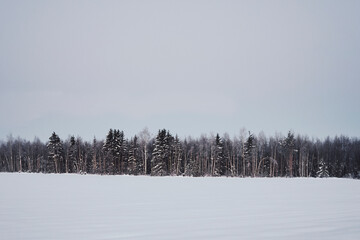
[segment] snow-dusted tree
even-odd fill
[[[77,172],[81,173],[86,172],[86,166],[85,168],[86,160],[86,148],[84,143],[81,137],[78,136],[76,139],[77,157]]]
[[[287,137],[281,142],[281,146],[282,146],[286,157],[287,157],[288,164],[288,168],[289,176],[292,177],[293,175],[293,155],[295,148],[295,141],[294,134],[290,131],[289,130]]]
[[[8,169],[8,164],[6,154],[6,146],[4,142],[0,141],[0,172],[6,172],[8,171],[7,167]]]
[[[231,171],[233,172],[234,170],[233,176],[237,176],[241,175],[242,168],[241,170],[242,164],[241,160],[242,152],[242,143],[240,138],[236,136],[235,135],[232,141],[233,147],[234,161],[234,165],[235,169]]]
[[[12,172],[16,171],[15,166],[15,161],[13,143],[14,145],[14,139],[11,133],[8,137],[7,135],[7,148],[8,150],[6,156],[5,154],[8,164],[8,168],[10,172]]]
[[[174,158],[176,166],[175,167],[175,175],[179,175],[181,171],[182,161],[182,150],[181,143],[177,135],[176,134],[174,141]]]
[[[187,176],[192,176],[196,177],[201,176],[200,167],[199,168],[200,163],[199,162],[199,157],[197,153],[197,146],[194,141],[189,141],[189,147],[187,153],[186,152],[187,158],[187,164],[185,168],[184,175]]]
[[[223,148],[225,167],[225,175],[230,176],[235,176],[237,171],[236,168],[236,154],[234,144],[235,141],[232,141],[228,133],[225,133],[223,136],[222,140],[223,144]]]
[[[66,140],[65,141],[63,144],[64,149],[65,165],[64,164],[65,169],[65,173],[69,173],[69,158],[68,160],[69,150],[70,138]]]
[[[321,158],[318,165],[317,177],[323,178],[324,177],[329,177],[329,173],[327,167],[327,166],[323,158]]]
[[[140,150],[139,139],[137,136],[134,136],[133,147],[134,145],[134,154],[136,161],[136,174],[139,175],[143,174],[144,165],[143,167],[143,165],[144,163],[142,159],[142,154]]]
[[[83,159],[83,170],[82,170],[85,174],[89,172],[91,172],[92,168],[92,144],[90,142],[86,141],[84,142]]]
[[[94,136],[92,147],[92,170],[91,172],[95,174],[96,173],[98,173],[98,165],[97,156],[98,158],[97,149],[97,141],[95,137]]]
[[[104,161],[103,172],[108,174],[111,173],[114,167],[113,151],[114,147],[114,133],[113,129],[110,129],[106,137],[106,139],[103,146],[104,157]]]
[[[297,136],[297,140],[296,138],[297,144],[295,144],[299,147],[299,151],[298,172],[298,176],[303,177],[309,176],[309,168],[308,164],[309,156],[309,140],[307,136],[303,137]]]
[[[118,130],[114,130],[113,133],[113,139],[111,152],[113,156],[113,172],[114,174],[119,173],[124,173],[124,154],[125,150],[124,148],[125,143],[124,145],[125,138],[124,140],[124,135],[123,131]]]
[[[78,172],[78,160],[77,162],[78,157],[76,141],[74,136],[71,136],[70,139],[68,151],[67,155],[67,159],[66,163],[67,165],[68,171],[73,173]]]
[[[62,161],[63,157],[62,156],[63,152],[63,148],[62,143],[58,135],[54,132],[53,132],[49,139],[49,141],[47,145],[48,151],[48,160],[49,158],[48,172],[51,172],[60,173],[60,165]]]
[[[249,135],[245,143],[244,144],[244,152],[245,170],[245,175],[248,176],[252,175],[252,177],[255,173],[253,170],[252,166],[255,164],[255,145],[256,147],[255,139],[254,135],[249,132]]]
[[[166,158],[166,139],[167,133],[165,129],[161,130],[159,130],[159,131],[154,144],[154,148],[151,161],[151,175],[158,176],[162,176],[167,175]]]
[[[133,139],[131,139],[129,143],[128,156],[128,173],[133,175],[137,175],[141,173],[143,168],[142,166],[142,162],[139,154],[139,150],[138,137],[135,135]]]
[[[224,147],[223,142],[218,133],[215,138],[214,158],[215,159],[214,164],[214,169],[213,174],[214,176],[218,176],[225,175],[226,171],[226,161],[224,155]]]
[[[174,138],[170,133],[168,130],[166,135],[165,142],[165,155],[167,171],[167,174],[175,174],[176,168],[175,161],[175,157],[174,149],[175,151],[174,144]]]
[[[241,161],[242,162],[238,165],[241,165],[242,169],[242,174],[241,174],[244,178],[246,175],[247,164],[245,152],[246,151],[245,147],[246,139],[246,129],[244,128],[242,128],[239,133],[239,149],[241,153],[240,157]]]
[[[129,141],[127,139],[123,138],[122,147],[122,152],[120,160],[121,164],[121,174],[128,174],[128,169],[129,151]]]
[[[45,145],[41,142],[39,138],[36,137],[33,142],[32,145],[32,150],[31,150],[34,161],[34,172],[44,172],[44,170],[46,163],[46,158],[43,156],[46,156],[45,151],[46,153],[47,149]]]
[[[23,157],[22,141],[19,136],[15,141],[14,143],[15,147],[15,152],[17,153],[15,159],[16,164],[15,164],[17,171],[22,172],[23,170]]]

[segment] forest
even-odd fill
[[[344,136],[328,137],[324,140],[312,139],[306,136],[296,135],[290,130],[285,136],[278,134],[267,138],[263,132],[257,135],[241,130],[239,136],[231,137],[227,134],[220,136],[219,134],[203,135],[197,138],[189,137],[182,139],[165,129],[160,130],[153,138],[146,128],[138,134],[127,139],[122,131],[115,129],[110,129],[107,134],[105,140],[99,140],[95,138],[91,141],[85,141],[80,137],[69,136],[68,139],[62,140],[54,131],[50,136],[48,141],[44,143],[37,138],[31,141],[9,136],[4,140],[0,142],[0,172],[68,173],[112,175],[124,175],[181,176],[191,176],[195,177],[206,176],[251,177],[318,177],[359,178],[360,162],[360,139]]]

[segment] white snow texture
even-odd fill
[[[0,239],[15,239],[142,239],[275,239],[279,240],[314,239],[360,239],[360,181],[348,179],[260,178],[213,178],[122,176],[108,176],[56,174],[19,174],[1,173],[0,178]]]

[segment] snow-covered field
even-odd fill
[[[1,173],[0,178],[0,239],[139,239],[303,239],[360,239],[360,181],[347,179],[317,179],[221,178],[150,177],[74,175],[17,174]]]

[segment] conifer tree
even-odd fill
[[[94,136],[92,147],[92,172],[93,174],[98,173],[98,163],[97,158],[98,158],[97,154],[98,156],[97,149],[97,141],[95,137]]]
[[[249,136],[244,144],[244,152],[245,170],[245,175],[249,176],[253,174],[255,173],[251,170],[254,163],[254,158],[255,140],[254,135],[249,132]]]
[[[176,166],[175,167],[175,175],[179,175],[181,173],[182,167],[182,150],[181,143],[177,135],[176,134],[174,141],[174,157]]]
[[[48,157],[49,161],[48,168],[48,172],[51,172],[60,173],[62,159],[63,159],[62,153],[63,155],[63,148],[62,143],[58,135],[54,132],[53,132],[49,139],[49,141],[47,145],[48,151]]]
[[[68,150],[68,163],[69,171],[73,173],[78,171],[77,156],[78,158],[76,142],[74,136],[71,136],[70,140],[70,144]]]
[[[283,147],[285,154],[287,158],[288,164],[288,168],[289,176],[292,177],[293,175],[293,155],[295,148],[295,141],[294,134],[290,131],[289,130],[287,137],[282,141],[281,146]]]
[[[165,139],[165,153],[166,169],[167,175],[169,174],[173,174],[174,172],[175,167],[174,162],[174,148],[173,144],[174,140],[173,136],[171,135],[169,131],[167,131]]]
[[[124,174],[128,174],[128,170],[129,154],[129,141],[127,139],[123,138],[121,152],[120,162],[121,166],[121,173]]]
[[[140,172],[141,174],[142,168],[143,168],[141,159],[139,153],[139,148],[138,139],[136,135],[135,135],[133,139],[131,139],[129,143],[128,156],[128,173],[134,175],[138,175]]]
[[[220,138],[219,134],[217,134],[215,140],[215,151],[214,155],[215,161],[214,176],[218,176],[225,175],[226,171],[226,161],[224,155],[224,151],[222,139]]]
[[[134,154],[136,161],[136,173],[134,174],[142,174],[144,168],[143,163],[143,161],[141,157],[142,156],[141,153],[140,149],[139,138],[135,135],[133,144],[134,148]]]
[[[166,137],[167,133],[165,129],[159,131],[155,141],[154,146],[153,155],[151,161],[151,175],[160,176],[162,176],[167,175],[166,166]]]
[[[124,146],[124,135],[123,131],[115,130],[114,129],[113,136],[112,154],[113,156],[113,167],[114,165],[113,173],[124,173],[123,160],[124,162],[124,151],[125,153]]]
[[[329,177],[329,173],[327,167],[327,166],[323,158],[321,158],[318,165],[317,177],[323,178],[325,177]]]
[[[113,129],[110,129],[106,137],[106,139],[103,146],[104,158],[104,162],[103,171],[108,174],[112,172],[113,168],[113,162],[114,162],[113,158],[114,134]]]

